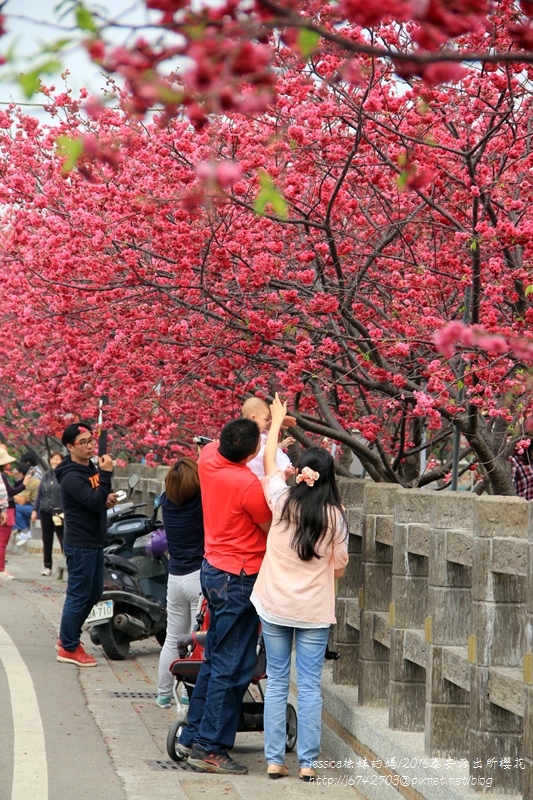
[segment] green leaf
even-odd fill
[[[476,250],[477,252],[477,240],[475,239],[471,241],[470,249],[475,252]]]
[[[57,72],[61,69],[61,62],[56,59],[52,59],[43,63],[30,72],[20,74],[18,81],[27,99],[32,97],[40,88],[40,76],[43,74],[51,75]]]
[[[409,175],[409,171],[403,170],[397,178],[396,181],[398,189],[401,190],[405,189]]]
[[[457,383],[457,387],[459,391],[463,389],[464,388],[464,384],[463,380],[458,380]]]
[[[533,293],[533,284],[529,284],[525,289],[525,297],[528,297],[529,295],[529,294]]]
[[[320,39],[320,35],[314,31],[306,29],[302,29],[298,36],[297,43],[297,47],[302,56],[306,58],[310,56],[315,50]]]
[[[62,172],[64,176],[73,169],[80,157],[83,151],[83,142],[79,139],[74,139],[67,136],[59,136],[56,141],[57,145],[57,152],[60,157],[65,157],[65,160],[62,166]]]
[[[8,48],[7,52],[4,52],[4,57],[8,63],[10,63],[16,60],[16,51],[18,44],[18,39],[14,39]]]
[[[77,26],[82,30],[96,32],[97,28],[93,15],[83,4],[77,6],[75,14]]]
[[[201,24],[184,26],[183,31],[185,35],[189,38],[194,41],[200,41],[204,36],[206,25],[202,23]]]
[[[170,104],[180,105],[183,101],[183,92],[177,92],[170,88],[165,86],[157,87],[157,101],[164,102]]]
[[[35,70],[30,73],[21,73],[19,77],[19,84],[26,98],[29,99],[39,90],[40,82],[39,72]]]
[[[78,0],[63,0],[60,2],[53,8],[54,16],[55,14],[60,22],[67,16],[74,11],[78,3]]]
[[[277,216],[284,219],[287,217],[288,207],[286,200],[275,186],[270,175],[263,171],[259,175],[260,189],[254,203],[254,210],[261,215],[265,214],[266,209],[269,205]]]
[[[67,38],[63,38],[65,39],[60,39],[45,46],[42,50],[43,53],[47,52],[50,53],[58,53],[73,42],[73,39]]]

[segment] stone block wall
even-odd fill
[[[131,475],[135,474],[139,476],[140,480],[129,498],[135,503],[146,503],[146,508],[142,509],[143,513],[151,514],[153,509],[153,501],[155,496],[164,490],[164,481],[169,468],[165,466],[153,467],[137,464],[131,464],[124,467],[116,467],[113,476],[113,490],[125,490],[129,496],[130,490],[128,484],[128,479]]]
[[[492,778],[490,792],[505,792],[531,800],[533,793],[533,506],[520,498],[478,497],[469,493],[405,490],[393,485],[354,480],[340,483],[350,522],[350,551],[355,563],[338,584],[336,638],[343,657],[335,666],[334,681],[357,685],[359,705],[388,706],[390,729],[423,733],[428,757],[468,759],[472,777]]]

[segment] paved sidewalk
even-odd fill
[[[83,636],[85,647],[99,660],[97,669],[78,669],[79,682],[85,698],[87,712],[96,722],[109,753],[116,774],[121,780],[127,800],[157,800],[171,796],[177,800],[217,800],[222,796],[228,800],[267,800],[274,792],[288,799],[312,796],[332,797],[332,793],[356,800],[366,800],[353,786],[341,785],[307,784],[297,779],[297,759],[295,753],[286,754],[291,776],[274,782],[267,778],[263,750],[263,737],[261,733],[238,734],[233,756],[235,760],[248,766],[249,775],[232,777],[202,774],[170,760],[166,750],[166,739],[169,727],[176,718],[174,707],[168,710],[159,709],[155,704],[158,659],[160,650],[154,639],[132,644],[130,658],[120,662],[107,660],[101,648],[91,645],[88,636]],[[18,595],[34,605],[45,619],[50,635],[50,661],[55,661],[54,646],[62,608],[65,582],[58,579],[57,568],[63,564],[62,555],[54,553],[54,568],[50,577],[41,577],[42,557],[40,550],[39,532],[35,530],[33,539],[23,547],[9,546],[7,569],[17,578],[0,588],[1,603]],[[50,800],[54,800],[53,777],[49,775]],[[61,669],[75,669],[69,665],[58,665],[58,681]],[[119,800],[116,793],[103,800]],[[63,743],[55,741],[51,747],[61,747]]]

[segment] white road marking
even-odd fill
[[[12,710],[14,733],[14,749],[13,780],[11,800],[48,800],[48,775],[44,731],[34,685],[30,674],[16,646],[5,630],[0,625],[0,660],[5,670],[9,686]]]

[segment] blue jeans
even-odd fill
[[[33,510],[33,504],[18,505],[18,503],[15,508],[15,525],[17,529],[21,531],[30,529],[31,518],[31,514]]]
[[[204,559],[201,571],[201,584],[203,593],[208,602],[210,621],[206,639],[205,656],[198,675],[192,696],[186,725],[180,737],[180,743],[190,747],[194,742],[202,750],[212,753],[227,754],[227,750],[233,747],[239,720],[243,697],[252,677],[256,660],[259,619],[249,598],[258,575],[232,574],[213,567]]]
[[[322,699],[320,688],[324,657],[330,628],[294,628],[270,623],[262,619],[262,627],[267,659],[267,683],[264,719],[265,758],[268,764],[285,764],[286,726],[286,710],[289,691],[292,644],[295,636],[298,697],[297,752],[300,767],[311,767],[318,758],[320,750]]]
[[[68,580],[66,595],[62,614],[59,637],[62,643],[63,648],[69,651],[74,651],[78,646],[83,625],[93,605],[100,600],[103,590],[104,567],[103,548],[88,548],[74,547],[66,545],[63,549],[67,564]]]

